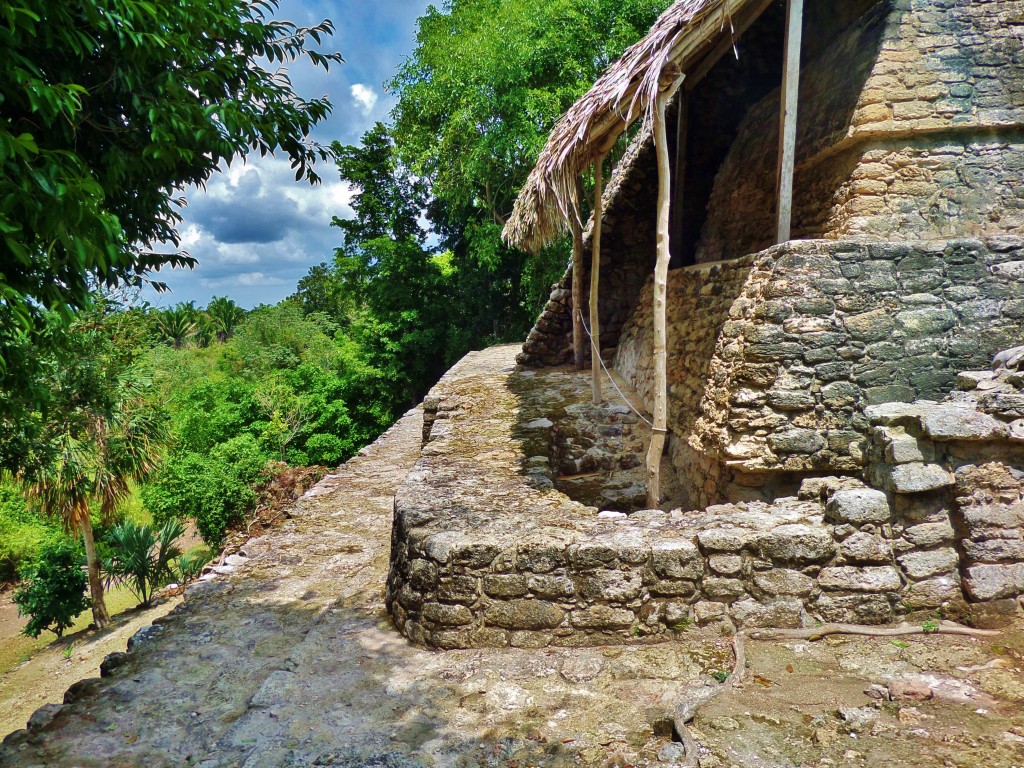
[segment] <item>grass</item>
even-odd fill
[[[20,630],[26,620],[16,616],[11,622],[5,621],[4,626],[0,627],[0,674],[3,674],[27,660],[41,650],[57,640],[55,633],[45,631],[36,639],[20,634]],[[137,606],[139,601],[127,587],[113,586],[106,592],[106,604],[112,617]],[[86,628],[92,621],[91,611],[88,610],[77,616],[73,625],[66,630],[65,637],[69,636]]]

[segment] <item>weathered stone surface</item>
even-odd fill
[[[861,592],[890,592],[899,591],[901,584],[899,574],[896,569],[890,566],[864,567],[840,566],[823,568],[819,575],[818,582],[823,589],[840,591]]]
[[[789,524],[780,526],[766,534],[762,534],[757,540],[757,547],[761,556],[785,563],[813,563],[829,559],[836,551],[835,543],[827,530],[800,524]]]
[[[941,466],[935,464],[909,463],[890,468],[887,479],[889,488],[896,493],[922,493],[951,486],[954,482],[953,476]]]
[[[705,595],[712,599],[733,599],[745,594],[745,586],[741,580],[715,577],[707,577],[702,582],[702,588]]]
[[[939,607],[951,601],[962,600],[962,595],[959,574],[949,574],[933,578],[919,581],[909,585],[903,597],[903,602],[907,607],[915,610]]]
[[[573,610],[571,617],[572,626],[588,629],[621,629],[630,627],[635,619],[635,615],[632,610],[612,608],[608,606],[600,605],[589,608]]]
[[[1024,562],[1024,539],[1007,539],[999,538],[980,541],[965,540],[963,544],[965,553],[969,561],[987,563],[1014,562]]]
[[[425,620],[447,626],[455,626],[468,624],[472,622],[472,615],[467,607],[460,605],[451,605],[435,603],[426,603],[422,609],[422,615]]]
[[[792,599],[779,599],[763,603],[751,599],[747,599],[733,604],[730,614],[739,627],[799,627],[803,611],[803,605],[800,600]]]
[[[543,575],[531,575],[528,580],[528,588],[539,597],[550,599],[558,599],[570,597],[575,593],[575,586],[571,578],[565,576]]]
[[[701,548],[709,552],[720,552],[733,553],[741,551],[752,539],[754,535],[750,530],[735,528],[713,528],[698,532],[697,538]]]
[[[982,601],[1008,597],[1024,593],[1024,564],[1019,563],[1004,565],[975,565],[968,568],[964,586],[968,594],[972,599]]]
[[[969,406],[961,407],[945,405],[929,409],[923,416],[921,422],[926,435],[934,440],[944,441],[957,440],[976,441],[1005,436],[1008,432],[1005,425],[987,414],[981,413]]]
[[[862,532],[857,532],[845,539],[840,546],[840,552],[848,561],[856,563],[891,563],[893,556],[891,543],[879,536]]]
[[[742,557],[735,555],[711,555],[708,559],[708,563],[711,571],[717,574],[725,576],[737,576],[742,572],[743,566],[743,561]]]
[[[814,586],[814,580],[801,572],[779,568],[775,568],[770,570],[756,573],[754,577],[754,583],[757,588],[769,596],[783,595],[792,595],[804,597],[810,594]]]
[[[892,622],[894,616],[894,610],[890,601],[886,596],[878,594],[841,594],[822,592],[818,599],[812,606],[812,613],[817,613],[824,621],[876,624]]]
[[[726,603],[713,601],[699,601],[693,605],[694,616],[699,625],[703,625],[709,622],[719,620],[725,617],[728,613],[729,606]]]
[[[908,527],[903,531],[903,536],[915,547],[928,548],[953,541],[954,532],[950,522],[946,521],[919,524]]]
[[[703,573],[703,566],[700,560],[700,552],[692,540],[675,540],[657,541],[652,545],[651,563],[656,573],[665,578],[686,579],[696,579]]]
[[[495,602],[488,606],[484,614],[485,620],[489,623],[502,628],[535,630],[555,628],[562,623],[565,615],[564,611],[557,606],[547,601],[539,600],[518,599],[506,602]]]
[[[936,550],[910,552],[899,556],[898,560],[906,574],[914,580],[942,574],[950,573],[956,570],[959,560],[956,551],[950,547]]]
[[[869,488],[862,489],[839,490],[831,498],[826,505],[826,514],[827,518],[836,522],[849,523],[860,525],[866,523],[881,523],[889,519],[891,513],[887,497],[883,492]]]
[[[622,602],[634,599],[639,596],[642,588],[642,581],[640,573],[633,571],[601,571],[593,574],[581,577],[576,580],[578,594],[587,600],[603,599],[615,602]]]

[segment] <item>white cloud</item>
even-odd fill
[[[350,90],[354,105],[361,110],[364,116],[368,116],[372,111],[378,100],[378,94],[369,86],[365,84],[357,83],[351,86]]]

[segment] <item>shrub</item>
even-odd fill
[[[177,580],[181,583],[185,583],[199,576],[203,568],[211,559],[211,553],[207,548],[198,547],[176,558],[174,565]]]
[[[88,577],[83,567],[85,562],[84,554],[76,542],[68,538],[62,538],[46,543],[40,551],[38,563],[22,574],[25,582],[13,595],[20,616],[31,616],[22,633],[31,637],[38,637],[41,632],[48,629],[52,631],[60,638],[66,629],[72,625],[75,617],[91,606],[91,600],[86,596]]]
[[[170,565],[181,554],[175,543],[184,532],[184,525],[175,518],[170,518],[157,530],[147,524],[140,524],[132,520],[126,520],[114,526],[106,537],[105,542],[111,550],[103,565],[109,580],[127,585],[139,599],[142,605],[148,607],[154,591],[169,582],[175,576]]]
[[[42,518],[29,509],[22,494],[14,487],[0,483],[0,583],[17,581],[19,572],[24,572],[36,562],[44,545],[64,537],[63,533],[56,523]]]
[[[143,489],[144,502],[156,521],[161,523],[174,517],[193,518],[204,541],[212,547],[218,546],[229,528],[240,523],[256,503],[256,493],[253,486],[260,481],[267,459],[254,438],[248,435],[242,435],[215,446],[208,456],[187,452],[172,455],[150,484]]]
[[[345,446],[340,438],[333,434],[313,434],[306,440],[305,450],[310,463],[331,467],[337,467],[345,453]]]

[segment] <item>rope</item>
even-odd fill
[[[656,433],[667,434],[668,429],[658,428],[641,413],[624,394],[618,386],[605,364],[603,359],[583,316],[582,310],[576,309],[580,322],[590,341],[591,348],[595,350],[597,359],[601,367],[606,373],[611,384],[622,400],[630,410]]]

